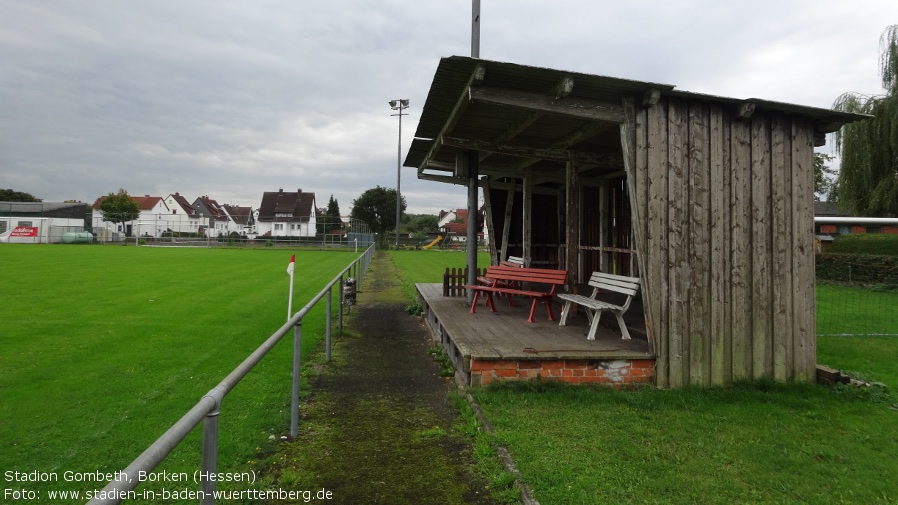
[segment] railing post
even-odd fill
[[[302,321],[301,320],[294,327],[293,367],[292,378],[291,415],[291,437],[298,437],[298,432],[299,410],[300,388],[300,374]]]
[[[332,288],[329,288],[326,303],[326,362],[330,362],[331,358],[331,340],[332,318]]]
[[[339,294],[340,307],[338,319],[339,317],[339,331],[342,336],[343,332],[343,310],[346,305],[344,286],[344,280],[342,275],[340,276],[339,287]]]
[[[208,477],[215,473],[217,468],[218,425],[220,410],[220,405],[225,393],[217,388],[215,388],[205,395],[215,400],[215,408],[205,416],[203,423],[201,467],[201,488],[202,492],[201,505],[215,505],[215,499],[216,481]]]

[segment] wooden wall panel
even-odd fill
[[[751,253],[751,143],[750,124],[746,121],[733,121],[731,125],[730,156],[731,171],[730,206],[730,223],[731,235],[730,240],[731,286],[730,305],[732,341],[732,372],[734,380],[747,379],[752,377],[752,358],[753,316],[751,299],[752,285],[753,257]]]
[[[710,241],[710,227],[711,223],[710,206],[710,166],[709,111],[707,106],[701,102],[691,102],[689,106],[688,119],[688,189],[687,194],[688,212],[686,225],[690,276],[689,277],[689,384],[710,386],[711,354],[710,344],[711,338],[711,322],[710,284],[712,263]]]
[[[787,142],[791,142],[791,127],[782,116],[774,116],[771,121],[771,187],[769,200],[771,207],[771,280],[772,322],[771,341],[772,375],[775,379],[782,381],[790,380],[793,376],[792,357],[792,327],[790,321],[792,306],[792,262],[790,261],[792,228],[791,211],[791,149],[787,149]]]
[[[689,381],[690,345],[689,315],[690,311],[689,287],[691,274],[688,238],[688,147],[686,143],[688,136],[688,106],[685,101],[670,99],[668,111],[668,221],[665,226],[668,237],[668,260],[667,264],[669,281],[667,303],[670,316],[668,332],[669,346],[669,385],[676,388],[688,385]]]
[[[791,256],[794,281],[793,288],[792,326],[793,332],[794,380],[804,382],[813,382],[816,377],[815,273],[813,243],[813,130],[811,125],[806,122],[793,123],[791,131],[792,141],[792,181],[794,190],[791,209],[793,228],[791,250]]]
[[[643,147],[646,152],[645,156],[648,181],[646,209],[645,246],[645,250],[640,252],[645,262],[640,266],[644,276],[643,298],[650,298],[647,316],[655,338],[656,366],[656,384],[660,387],[669,387],[670,340],[669,333],[670,324],[668,299],[669,295],[668,259],[669,248],[667,227],[669,202],[668,197],[668,121],[667,108],[659,104],[645,110],[646,121],[645,125],[646,135],[636,137],[644,140]]]
[[[627,170],[636,177],[631,186],[635,223],[648,325],[654,337],[656,357],[656,384],[660,387],[728,385],[736,380],[771,376],[779,380],[814,381],[815,352],[812,202],[813,164],[813,125],[787,116],[758,112],[750,119],[740,119],[726,106],[670,97],[651,107],[637,109],[628,121],[636,131],[629,137],[636,151]],[[648,178],[633,172],[644,171]]]
[[[709,113],[709,156],[711,181],[710,210],[711,221],[710,256],[710,383],[716,386],[723,386],[732,384],[732,341],[730,301],[731,270],[730,239],[730,202],[732,179],[732,173],[730,153],[731,115],[720,106],[711,106]]]
[[[772,376],[771,341],[769,337],[772,327],[772,305],[770,297],[771,285],[771,210],[770,206],[771,166],[769,117],[757,112],[751,120],[751,177],[752,191],[750,224],[751,222],[752,285],[751,300],[753,317],[752,360],[752,377]]]

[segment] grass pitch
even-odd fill
[[[0,467],[6,471],[56,473],[61,481],[64,472],[113,472],[126,466],[286,321],[289,278],[285,270],[291,254],[297,254],[293,311],[298,310],[355,258],[355,254],[338,252],[303,252],[280,249],[194,249],[100,246],[24,245],[4,244],[0,249],[0,265],[4,265],[0,286],[0,435]],[[244,471],[253,465],[254,454],[267,450],[270,435],[280,436],[289,426],[291,342],[282,342],[221,402],[219,471]],[[193,473],[200,463],[199,428],[159,468]],[[324,328],[324,303],[319,303],[303,324],[303,354],[305,358],[318,348]],[[10,482],[6,484],[37,490],[102,488],[106,482]]]

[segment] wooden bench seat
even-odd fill
[[[587,339],[594,340],[602,312],[607,311],[614,313],[620,327],[623,339],[631,339],[623,319],[623,315],[628,309],[633,298],[638,291],[640,282],[639,278],[594,272],[591,276],[588,285],[594,288],[590,297],[567,293],[559,294],[558,298],[565,301],[559,325],[564,326],[571,309],[574,304],[584,307],[591,325]],[[601,290],[613,291],[627,295],[625,302],[620,305],[616,305],[596,299]]]
[[[488,267],[486,273],[483,277],[492,283],[488,285],[480,284],[463,286],[467,289],[474,291],[474,296],[470,312],[475,313],[480,293],[486,293],[487,297],[486,304],[492,312],[497,312],[492,294],[494,293],[507,295],[510,306],[514,306],[513,296],[531,297],[532,301],[528,322],[533,322],[534,315],[537,304],[541,300],[545,301],[548,313],[548,319],[553,322],[555,318],[552,306],[552,302],[557,286],[565,284],[567,277],[567,271],[563,270],[528,268],[512,266],[497,265]]]

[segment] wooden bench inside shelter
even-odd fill
[[[640,279],[636,277],[621,276],[599,272],[593,272],[588,285],[594,288],[590,297],[569,293],[558,294],[558,298],[565,301],[559,325],[564,326],[573,304],[584,306],[591,325],[587,339],[594,340],[602,311],[608,311],[614,314],[620,327],[623,339],[631,339],[622,316],[628,309],[633,298],[639,290]],[[623,304],[617,305],[596,299],[597,295],[603,290],[612,291],[625,294],[626,298]]]
[[[474,291],[474,295],[470,312],[475,313],[480,293],[486,293],[487,297],[486,305],[490,308],[491,313],[496,311],[493,293],[506,295],[510,305],[514,306],[513,296],[531,297],[532,301],[528,322],[533,322],[534,314],[539,301],[545,301],[550,322],[555,320],[552,303],[557,287],[566,283],[567,270],[560,270],[518,267],[514,266],[497,265],[488,267],[485,274],[483,283],[475,285],[464,285],[465,288]]]

